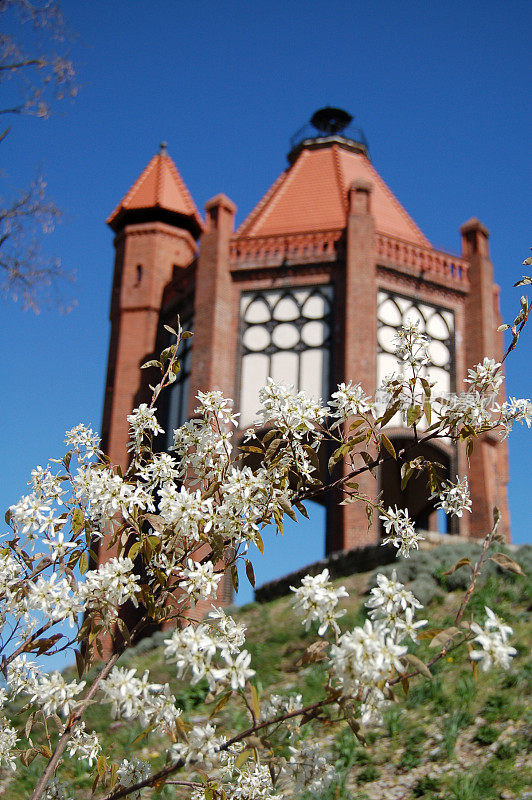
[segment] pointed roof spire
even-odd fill
[[[370,181],[373,185],[372,206],[377,232],[397,237],[420,246],[430,246],[429,242],[364,154],[332,140],[305,145],[300,149],[292,166],[282,173],[270,189],[238,229],[237,235],[241,237],[255,237],[344,228],[347,222],[348,204],[348,188],[354,180]]]
[[[148,221],[156,218],[189,230],[196,239],[199,235],[203,227],[202,219],[192,198],[172,159],[168,154],[166,142],[162,142],[159,151],[152,159],[125,196],[106,221],[115,232],[129,222],[137,222]]]

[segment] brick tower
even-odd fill
[[[145,397],[138,366],[165,345],[163,323],[174,323],[177,315],[195,336],[184,343],[182,369],[161,411],[169,445],[172,431],[193,412],[197,390],[220,389],[235,400],[243,431],[254,420],[259,389],[269,375],[324,398],[336,383],[353,379],[372,395],[383,377],[397,368],[392,343],[396,329],[407,320],[416,320],[430,339],[430,354],[436,366],[429,373],[439,392],[461,390],[468,368],[487,355],[500,359],[502,352],[498,292],[489,255],[487,229],[475,218],[462,225],[462,255],[458,257],[435,249],[392,193],[370,161],[366,139],[344,110],[323,108],[292,138],[287,167],[235,232],[236,206],[222,193],[206,203],[204,223],[166,150],[155,156],[108,221],[115,232],[116,259],[111,308],[112,323],[103,429],[105,446],[114,463],[126,464],[126,414]],[[504,536],[510,536],[506,494],[508,445],[490,434],[477,441],[469,467],[463,449],[444,442],[421,451],[443,463],[450,477],[469,475],[475,514],[448,522],[448,532],[478,539],[489,530],[493,505],[501,509]],[[423,481],[412,481],[402,494],[396,469],[387,467],[377,478],[365,477],[360,488],[374,494],[382,490],[384,502],[409,508],[419,527],[434,531],[441,524]],[[341,506],[329,499],[325,548],[327,552],[377,543],[381,534],[377,520],[368,528],[365,510],[360,504]],[[391,420],[386,433],[399,446],[410,437],[398,418]]]

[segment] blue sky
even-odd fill
[[[68,290],[79,303],[69,316],[45,309],[38,317],[4,301],[0,331],[3,362],[0,438],[4,454],[0,495],[4,509],[24,492],[30,469],[62,453],[64,431],[81,421],[100,427],[109,330],[108,314],[113,260],[112,234],[103,222],[164,140],[199,208],[221,190],[236,202],[240,222],[285,166],[289,138],[321,105],[337,105],[350,111],[367,136],[374,165],[431,241],[446,250],[459,251],[459,224],[477,215],[491,230],[491,252],[502,293],[503,317],[512,320],[519,304],[519,290],[512,288],[530,246],[531,130],[529,40],[532,6],[527,2],[360,2],[212,2],[117,0],[113,2],[64,2],[65,17],[77,36],[71,48],[80,87],[78,98],[55,106],[51,119],[16,118],[1,151],[5,182],[23,187],[40,168],[46,176],[49,192],[65,215],[62,223],[45,243],[49,252],[60,256],[65,270],[77,272],[77,282]],[[511,438],[510,504],[515,542],[531,541],[528,501],[532,459],[530,455],[531,434],[521,427]],[[283,549],[262,560],[261,579],[321,556],[323,543],[319,535],[306,528],[290,532]],[[519,396],[532,395],[530,369],[532,330],[507,365],[508,393]]]

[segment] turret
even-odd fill
[[[126,417],[136,405],[146,400],[141,380],[140,365],[155,348],[163,292],[177,269],[186,269],[194,259],[197,251],[196,241],[204,225],[191,196],[163,142],[160,149],[106,221],[116,234],[114,242],[116,252],[110,313],[111,331],[102,429],[104,449],[115,466],[127,467],[128,428]]]

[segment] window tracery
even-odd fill
[[[244,428],[254,420],[258,406],[258,394],[268,377],[293,386],[296,391],[304,390],[316,398],[327,396],[329,391],[330,355],[333,289],[332,285],[320,285],[310,287],[244,292],[241,297],[240,314],[241,334],[240,423]]]

